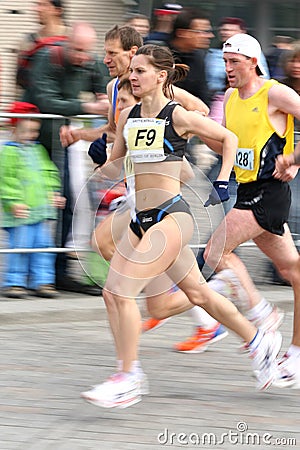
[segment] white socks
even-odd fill
[[[258,318],[260,322],[262,322],[270,315],[272,311],[272,307],[270,303],[264,298],[262,298],[261,301],[247,312],[247,318],[252,322],[257,321]]]
[[[214,327],[215,327],[218,322],[211,316],[202,308],[198,306],[195,306],[189,310],[189,314],[190,314],[193,320],[195,326],[201,327],[205,329],[210,329]]]
[[[143,372],[141,366],[140,361],[138,360],[136,360],[132,362],[131,371],[129,372],[133,374]],[[122,372],[123,370],[123,361],[121,360],[117,360],[117,370],[118,372]]]
[[[136,360],[132,362],[131,370],[131,374],[132,372],[133,374],[142,372],[142,370],[141,365],[139,360]]]

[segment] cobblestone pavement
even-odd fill
[[[289,450],[300,447],[299,391],[272,389],[264,393],[255,392],[255,381],[251,374],[251,367],[247,355],[239,353],[240,340],[231,333],[227,338],[210,347],[209,351],[198,355],[179,354],[172,351],[172,344],[187,336],[193,330],[188,316],[175,317],[158,330],[143,335],[141,342],[141,361],[150,381],[150,395],[144,397],[142,402],[127,409],[102,409],[84,402],[80,397],[80,393],[91,385],[100,382],[114,370],[114,351],[102,299],[64,293],[58,300],[43,300],[32,297],[25,300],[15,301],[1,299],[0,326],[1,351],[0,374],[1,395],[0,400],[0,450],[146,450],[169,448],[196,448],[226,450],[285,448]],[[282,330],[284,338],[283,352],[290,342],[292,323],[292,293],[289,287],[264,285],[265,296],[284,308],[286,314]]]

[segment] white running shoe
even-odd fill
[[[102,384],[94,386],[91,390],[82,393],[81,397],[88,402],[100,407],[109,408],[117,407],[120,408],[126,408],[135,404],[141,401],[140,384],[136,375],[120,372],[112,376]]]
[[[297,373],[296,366],[295,357],[291,356],[286,353],[278,362],[277,368],[278,368],[277,376],[273,382],[272,386],[276,387],[285,388],[300,389],[300,374]]]
[[[276,378],[278,369],[277,370],[277,365],[276,358],[280,350],[282,342],[282,336],[280,332],[276,331],[277,332],[271,332],[265,333],[261,332],[261,336],[260,341],[256,344],[255,348],[249,347],[250,353],[250,357],[252,360],[253,371],[254,371],[257,381],[257,389],[262,390],[266,390],[273,382]]]

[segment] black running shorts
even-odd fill
[[[284,224],[287,222],[289,214],[291,202],[291,193],[289,183],[273,179],[261,180],[248,183],[243,183],[239,185],[237,193],[237,201],[233,208],[248,210],[252,210],[255,217],[259,225],[266,230],[272,233],[280,236],[284,234]]]

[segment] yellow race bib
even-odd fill
[[[131,159],[134,163],[155,162],[163,161],[167,157],[164,153],[164,143],[165,123],[165,119],[149,118],[129,118],[126,125],[128,131],[127,140],[127,144]]]

